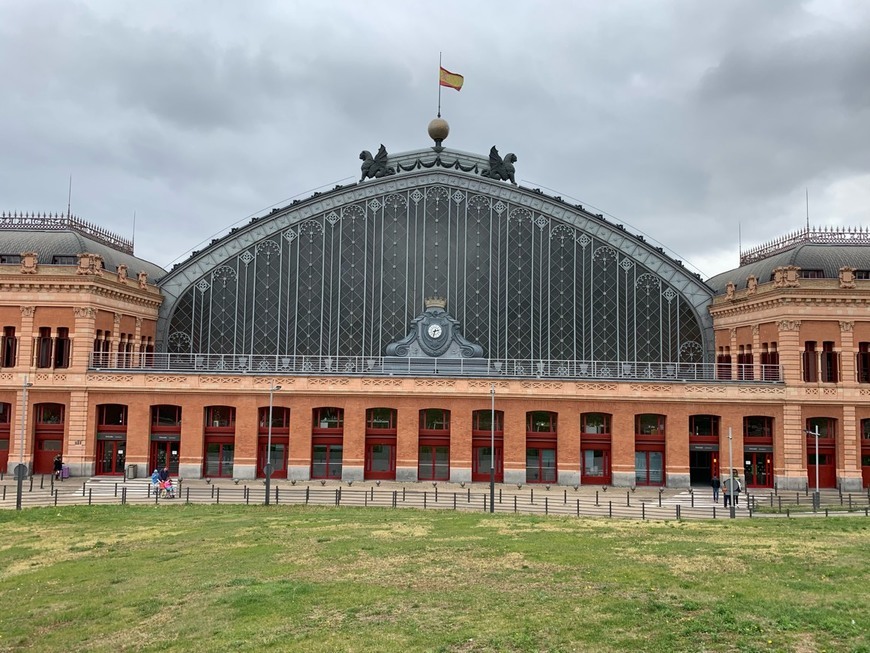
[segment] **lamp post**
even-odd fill
[[[23,390],[22,397],[20,447],[19,464],[16,466],[15,473],[17,481],[16,506],[16,510],[21,510],[22,504],[23,481],[26,475],[26,467],[24,463],[24,445],[26,426],[27,402],[27,396],[28,388],[32,387],[32,383],[28,381],[28,376],[25,374],[22,388]]]
[[[271,454],[272,420],[273,416],[273,403],[274,393],[282,388],[281,386],[270,383],[268,417],[266,462],[264,469],[266,478],[265,483],[265,497],[264,501],[265,505],[270,505],[270,484],[273,468]]]
[[[494,382],[491,386],[491,448],[490,481],[490,513],[494,513],[494,502],[495,468],[494,469],[495,457],[494,453],[495,451],[494,443],[495,429],[495,411],[494,407],[495,393],[495,386]]]
[[[819,455],[819,443],[820,433],[818,423],[816,423],[814,431],[805,430],[806,435],[807,434],[813,435],[815,439],[815,489],[813,497],[813,504],[814,510],[818,510],[820,506]]]
[[[730,492],[729,507],[729,514],[730,518],[735,518],[735,498],[734,485],[735,479],[734,479],[733,456],[732,442],[733,438],[732,433],[732,429],[730,426],[728,430],[729,452],[729,484],[728,488]]]

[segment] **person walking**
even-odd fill
[[[62,458],[60,454],[55,456],[53,463],[54,478],[57,480],[61,480],[63,467]]]
[[[713,498],[713,502],[718,504],[721,484],[718,474],[714,474],[712,478],[711,483]]]
[[[722,484],[724,489],[724,497],[723,506],[727,507],[731,505],[737,506],[737,497],[739,482],[736,477],[729,475]]]

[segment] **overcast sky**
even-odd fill
[[[466,77],[462,92],[443,89],[442,113],[452,128],[445,146],[486,155],[492,145],[517,155],[517,181],[591,206],[649,237],[708,277],[738,265],[738,224],[744,249],[805,226],[807,189],[811,225],[870,225],[870,3],[863,0],[605,1],[586,2],[498,1],[385,2],[177,0],[123,1],[1,0],[0,13],[0,211],[66,211],[69,175],[72,179],[72,212],[129,238],[136,213],[136,254],[165,267],[260,210],[322,188],[358,180],[361,149],[375,151],[381,142],[393,153],[431,146],[425,128],[437,110],[439,50],[445,67]]]

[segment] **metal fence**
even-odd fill
[[[147,353],[131,354],[112,352],[99,353],[91,352],[88,367],[93,370],[196,373],[315,375],[370,376],[428,376],[432,375],[525,378],[638,380],[643,381],[757,381],[781,384],[783,377],[780,365],[739,365],[732,369],[732,364],[624,361],[458,358],[312,356],[190,354],[168,353]]]
[[[551,487],[497,488],[492,498],[487,487],[480,485],[444,490],[435,485],[430,489],[399,487],[355,487],[343,485],[292,484],[283,482],[271,484],[270,504],[330,507],[351,507],[406,508],[489,512],[491,497],[493,512],[571,517],[640,519],[645,520],[703,520],[732,518],[732,511],[711,501],[710,491],[648,490],[642,494],[631,490]],[[55,483],[52,476],[30,478],[23,483],[22,508],[54,506],[220,504],[256,506],[265,504],[265,485],[260,482],[245,485],[228,484],[178,483],[174,498],[163,496],[147,482],[88,480],[80,484],[69,481]],[[740,504],[733,512],[735,518],[828,516],[845,514],[870,516],[870,493],[842,493],[826,490],[821,495],[819,507],[814,507],[811,493],[750,493],[742,497]],[[1,485],[0,508],[15,509],[17,488],[13,481]]]

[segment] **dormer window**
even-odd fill
[[[0,254],[0,264],[19,264],[21,261],[21,256],[17,254]]]
[[[805,278],[809,279],[814,278],[825,278],[824,271],[820,269],[800,269],[799,274],[800,278]]]
[[[57,265],[78,265],[78,256],[74,255],[58,255],[52,257],[52,264]]]
[[[870,280],[870,270],[855,270],[854,275],[855,279],[862,280]]]

